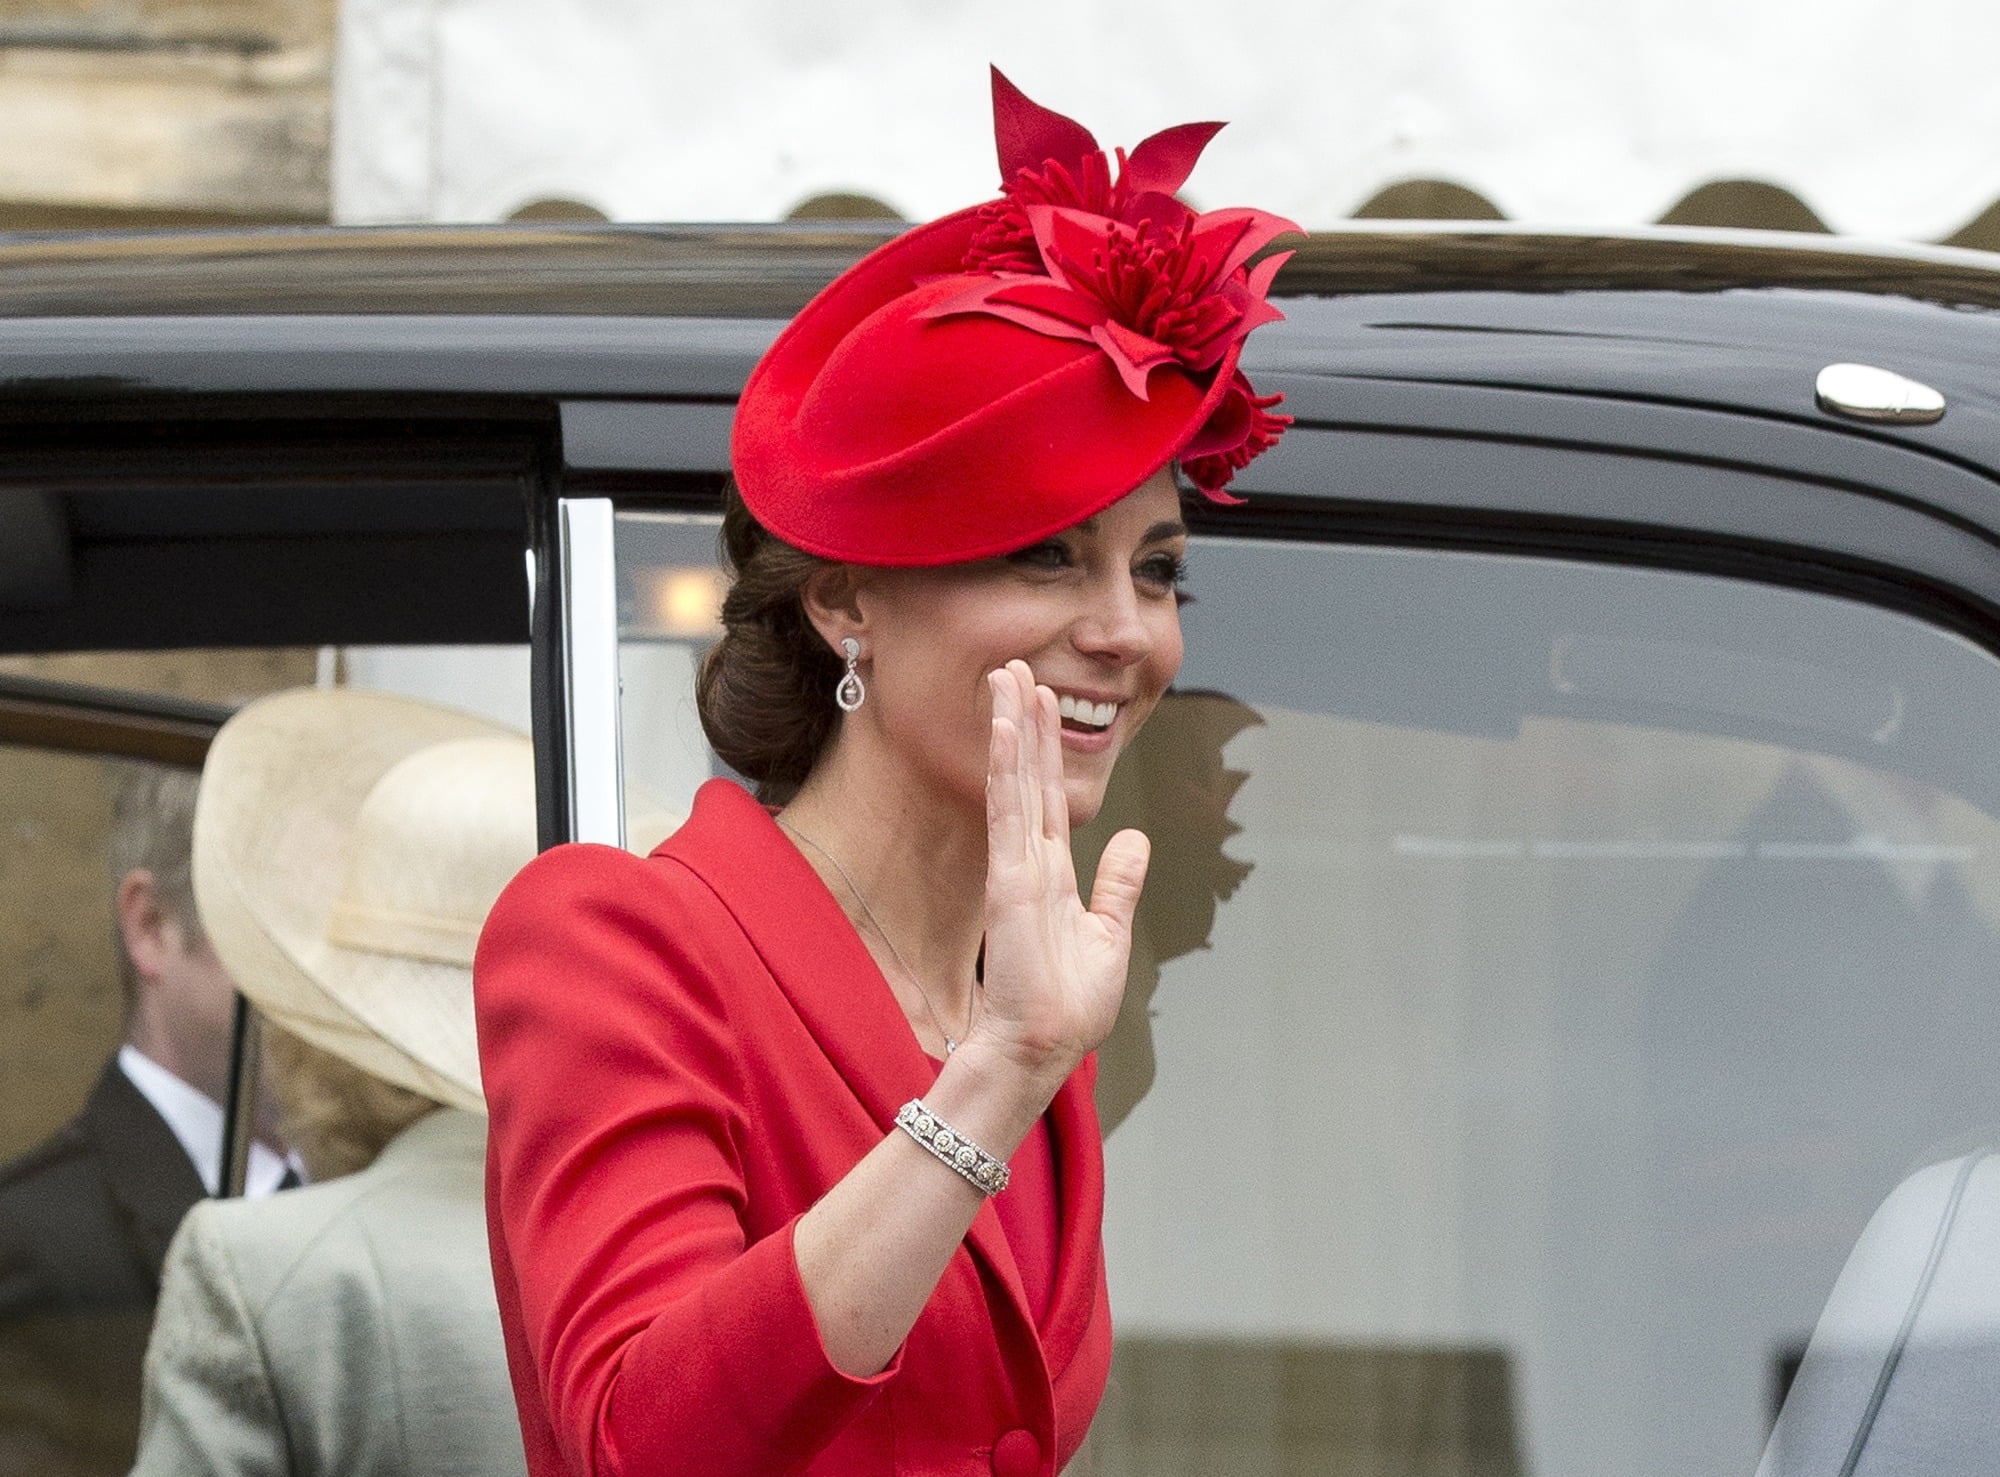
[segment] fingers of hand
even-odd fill
[[[1116,925],[1123,934],[1129,936],[1149,866],[1150,842],[1143,832],[1128,829],[1118,832],[1108,843],[1101,857],[1092,890],[1091,912]]]
[[[993,698],[993,716],[989,741],[989,771],[987,785],[987,805],[989,832],[989,854],[993,857],[1018,856],[1027,835],[1020,780],[1022,736],[1019,720],[1018,692],[1008,673],[996,672],[988,676]]]
[[[1046,687],[1037,687],[1036,693],[1041,725],[1039,737],[1041,749],[1040,774],[1043,835],[1064,847],[1068,846],[1069,830],[1058,703],[1053,691]]]
[[[1020,802],[1028,836],[1038,835],[1044,827],[1041,774],[1043,764],[1042,711],[1032,673],[1024,661],[1016,659],[1009,662],[1005,670],[1014,688],[1013,701],[1021,723],[1019,752],[1018,781],[1021,794]]]

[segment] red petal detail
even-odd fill
[[[1246,284],[1249,292],[1257,298],[1262,299],[1268,295],[1278,271],[1292,258],[1295,252],[1288,250],[1270,255],[1262,260],[1249,272]],[[1276,318],[1283,318],[1280,312]],[[1264,321],[1277,321],[1272,318]]]
[[[1237,336],[1241,337],[1266,324],[1283,320],[1284,314],[1267,300],[1260,296],[1251,300],[1244,308],[1242,317],[1237,326]]]
[[[1204,253],[1220,246],[1222,254],[1217,262],[1215,276],[1229,276],[1278,236],[1301,231],[1294,223],[1270,213],[1247,209],[1228,209],[1205,213],[1197,218],[1196,237],[1203,241]]]
[[[1135,226],[1145,223],[1164,234],[1178,233],[1198,217],[1187,205],[1170,194],[1153,191],[1132,194],[1121,207],[1118,217],[1122,222]]]
[[[976,310],[1046,337],[1087,342],[1094,340],[1095,326],[1086,326],[1067,317],[1059,317],[1031,308],[1000,302],[989,302]]]
[[[977,313],[999,318],[1044,336],[1090,342],[1093,328],[1104,319],[1104,309],[1091,299],[1037,278],[1003,277],[986,280],[922,312],[920,322],[962,314]]]
[[[1233,382],[1212,413],[1183,449],[1182,457],[1198,459],[1224,453],[1242,444],[1250,433],[1253,423],[1253,406],[1245,390],[1247,386]]]
[[[1076,169],[1086,156],[1100,152],[1094,136],[1077,122],[1033,102],[994,66],[991,70],[996,144],[1003,183],[1012,181],[1022,169],[1038,170],[1050,160]]]
[[[1202,384],[1251,331],[1282,316],[1267,297],[1289,253],[1273,253],[1249,265],[1277,236],[1300,230],[1293,222],[1266,212],[1237,208],[1198,215],[1174,196],[1221,125],[1201,122],[1163,130],[1114,163],[1082,126],[1027,99],[995,68],[993,74],[996,140],[1003,173],[1002,198],[982,207],[963,263],[966,272],[992,275],[925,313],[927,318],[981,312],[1049,337],[1093,343],[1108,357],[1131,393],[1145,399],[1151,369],[1173,362]],[[1275,443],[1290,420],[1268,413],[1279,397],[1259,398],[1240,373],[1234,373],[1213,414],[1183,451],[1183,464],[1206,496],[1234,503],[1222,490],[1235,470]]]
[[[1117,369],[1128,390],[1141,400],[1149,400],[1148,377],[1151,369],[1174,359],[1172,350],[1111,320],[1107,320],[1092,330],[1090,337],[1102,347]]]
[[[1225,468],[1221,474],[1223,479],[1220,484],[1211,486],[1205,484],[1190,472],[1190,478],[1195,481],[1197,488],[1208,502],[1223,506],[1242,506],[1247,504],[1248,500],[1242,497],[1231,494],[1226,489],[1227,480],[1234,470]],[[1187,464],[1183,463],[1183,470],[1187,470]]]
[[[1033,232],[1017,202],[1010,196],[987,203],[979,208],[976,228],[962,265],[966,272],[1012,272],[1037,273],[1043,270]]]
[[[1040,314],[1055,320],[1088,329],[1106,321],[1108,313],[1104,305],[1094,297],[1063,286],[1046,278],[1023,278],[1003,281],[999,288],[988,297],[987,302]]]
[[[1182,454],[1181,468],[1208,500],[1224,504],[1239,504],[1244,501],[1223,491],[1233,474],[1277,442],[1291,422],[1291,417],[1271,414],[1270,409],[1281,401],[1282,396],[1258,396],[1240,369],[1233,374],[1230,388],[1212,416]],[[1218,446],[1231,432],[1241,435],[1234,445]]]
[[[1067,287],[1077,287],[1075,277],[1092,277],[1094,260],[1102,253],[1108,231],[1116,228],[1105,217],[1076,209],[1043,205],[1029,206],[1026,213],[1049,275]]]
[[[921,322],[962,313],[983,311],[989,298],[1007,285],[1010,278],[994,277],[971,284],[963,291],[925,310],[919,317]]]
[[[1206,145],[1226,125],[1218,122],[1185,123],[1162,131],[1144,140],[1133,150],[1120,177],[1135,192],[1156,192],[1172,196],[1185,184]]]

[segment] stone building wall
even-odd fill
[[[0,231],[326,221],[336,0],[0,0]],[[104,841],[119,765],[90,757],[0,745],[0,831],[7,843],[0,865],[0,1158],[11,1157],[69,1115],[119,1036],[122,1009],[112,939]],[[269,689],[313,680],[311,651],[0,655],[0,671],[233,702]]]
[[[324,221],[328,215],[332,64],[337,0],[0,0],[0,139],[0,229]]]

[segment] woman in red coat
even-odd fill
[[[1222,502],[1227,479],[1283,429],[1236,367],[1245,334],[1276,315],[1263,299],[1280,257],[1249,261],[1289,224],[1252,210],[1195,214],[1173,197],[1216,125],[1173,128],[1113,162],[1078,125],[1029,102],[994,74],[1004,196],[903,236],[848,271],[802,312],[753,372],[738,409],[725,542],[735,578],[697,696],[711,743],[758,791],[712,781],[683,829],[645,860],[603,846],[558,847],[523,871],[489,919],[476,966],[484,1088],[490,1108],[489,1216],[498,1292],[531,1471],[539,1477],[659,1474],[1055,1473],[1081,1444],[1106,1382],[1111,1333],[1101,1256],[1102,1160],[1091,1096],[1093,1053],[1116,1017],[1148,844],[1132,830],[1108,844],[1088,902],[1078,896],[1068,831],[1099,808],[1113,763],[1177,672],[1183,482]]]

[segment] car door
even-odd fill
[[[1979,468],[1832,425],[1555,393],[1298,374],[1280,381],[1301,423],[1244,477],[1247,508],[1195,511],[1186,661],[1176,690],[1123,761],[1103,821],[1078,838],[1086,872],[1111,825],[1147,828],[1156,848],[1124,1011],[1099,1063],[1109,1176],[1106,1232],[1118,1357],[1089,1457],[1103,1473],[1364,1470],[1551,1473],[1749,1471],[1848,1248],[1900,1178],[1990,1120],[2000,1037],[1999,565],[1993,532],[1970,517],[1996,490]],[[669,818],[709,772],[688,686],[719,609],[712,500],[726,466],[726,418],[711,404],[631,401],[565,413],[566,496],[587,524],[593,607],[570,627],[569,671],[598,674],[576,704],[568,753],[602,839],[613,839],[622,791],[646,787]]]
[[[182,1212],[201,1195],[272,1190],[288,1173],[283,1142],[253,1146],[249,1123],[258,1083],[240,1053],[247,1034],[229,980],[208,952],[200,998],[167,994],[134,946],[133,877],[161,904],[176,990],[205,956],[186,866],[195,781],[210,736],[238,705],[279,688],[342,683],[453,698],[440,673],[489,670],[518,652],[518,703],[489,679],[459,686],[458,700],[526,716],[528,519],[546,432],[530,413],[321,400],[121,394],[115,364],[57,385],[13,383],[6,396],[7,450],[0,474],[0,816],[9,843],[0,872],[0,1426],[0,1472],[127,1472],[140,1414],[140,1368],[162,1259]]]

